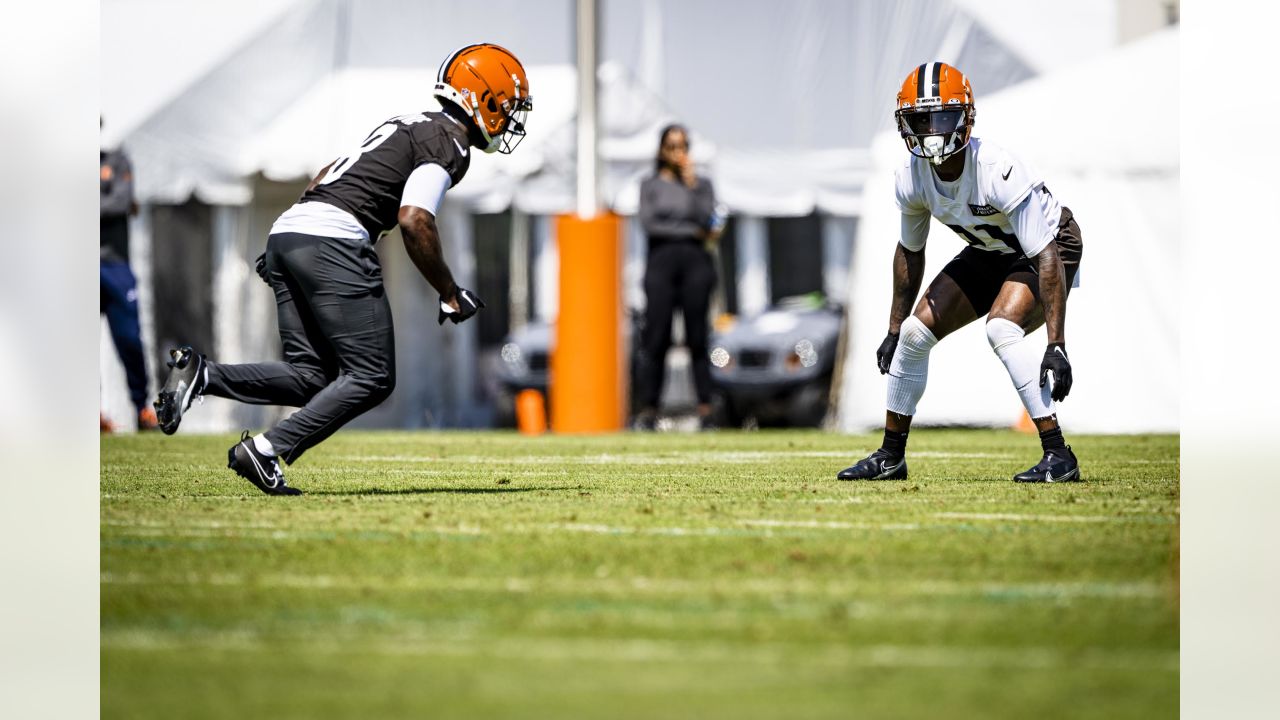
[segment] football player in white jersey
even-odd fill
[[[1072,372],[1066,349],[1064,329],[1067,294],[1076,280],[1082,249],[1079,229],[1069,209],[1061,205],[1034,171],[1005,150],[972,136],[976,108],[969,80],[957,69],[939,61],[913,68],[898,93],[895,117],[910,154],[896,174],[896,198],[901,214],[901,236],[893,262],[893,290],[888,333],[876,353],[880,373],[889,375],[885,433],[882,448],[837,475],[840,480],[906,479],[906,437],[926,384],[929,353],[939,340],[985,314],[989,346],[1006,367],[1014,387],[1039,431],[1044,455],[1038,464],[1014,477],[1017,482],[1080,481],[1080,468],[1058,425],[1054,403],[1066,398],[1072,386]],[[923,279],[925,247],[931,216],[950,227],[968,246],[935,277],[911,312]],[[1025,337],[1044,323],[1049,343],[1043,352]]]

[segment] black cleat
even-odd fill
[[[176,433],[183,414],[191,405],[192,401],[201,395],[205,385],[205,357],[197,353],[188,345],[170,351],[171,359],[166,363],[171,369],[163,387],[154,403],[156,414],[160,429],[166,434]]]
[[[257,451],[248,431],[244,431],[240,441],[228,451],[228,467],[252,483],[267,495],[302,495],[300,490],[287,486],[277,458],[264,455]]]
[[[1017,482],[1030,483],[1043,483],[1076,482],[1081,481],[1079,468],[1077,460],[1069,445],[1063,449],[1051,449],[1046,451],[1041,461],[1033,467],[1014,476],[1013,480]]]
[[[883,449],[879,449],[854,465],[839,472],[837,476],[837,480],[905,480],[908,476],[908,471],[905,456],[896,457]]]

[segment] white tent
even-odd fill
[[[272,216],[290,203],[299,183],[388,116],[431,108],[430,90],[438,60],[461,43],[487,39],[516,50],[530,71],[536,105],[526,143],[512,157],[477,157],[466,181],[448,196],[443,210],[459,277],[469,277],[476,261],[469,244],[470,212],[518,211],[542,216],[573,208],[574,159],[573,4],[568,0],[489,0],[483,11],[447,0],[233,0],[228,13],[159,0],[104,0],[103,80],[104,142],[122,141],[134,160],[140,203],[181,203],[192,197],[214,206],[216,355],[232,359],[259,357],[273,345],[269,318],[247,330],[243,319],[272,315],[250,270]],[[1015,43],[1008,15],[973,1],[915,0],[898,3],[746,0],[729,4],[711,0],[602,0],[602,174],[606,201],[622,215],[635,212],[639,180],[649,171],[660,125],[678,119],[692,130],[694,155],[715,182],[720,196],[738,216],[737,265],[740,311],[760,310],[769,293],[766,216],[838,215],[822,231],[835,244],[851,233],[870,165],[870,140],[890,123],[886,108],[907,67],[935,57],[955,58],[984,88],[1002,88],[1077,54],[1088,54],[1105,34],[1076,33],[1073,42]],[[535,308],[541,317],[554,317],[554,236],[535,232]],[[437,329],[417,326],[397,344],[424,356],[427,347],[444,347],[453,364],[466,366],[472,328],[441,338]],[[1046,3],[1034,22],[1078,29],[1115,0],[1089,0],[1090,13]],[[409,388],[404,375],[394,402],[439,405],[441,378],[419,378],[423,387]],[[634,227],[628,236],[627,304],[634,305],[644,251]],[[411,307],[396,308],[397,317],[408,317],[430,304],[410,271],[400,280],[413,290]],[[139,258],[145,258],[151,229],[145,211],[134,228]],[[423,422],[423,407],[397,409],[393,423]],[[392,250],[387,259],[388,276],[397,276],[408,263]],[[845,276],[842,263],[826,273],[840,288]],[[468,371],[460,368],[447,384],[463,389]],[[139,270],[140,290],[148,298],[147,269]],[[1052,48],[1042,58],[1026,54],[1037,47]],[[456,417],[437,408],[430,417]]]
[[[386,116],[430,108],[429,93],[437,61],[456,45],[482,36],[517,50],[528,67],[546,67],[542,77],[530,77],[535,103],[527,145],[536,146],[541,133],[549,144],[546,153],[523,152],[503,161],[501,174],[520,179],[538,171],[571,174],[573,93],[571,3],[493,1],[482,14],[463,12],[455,3],[394,0],[273,0],[245,13],[240,25],[195,15],[211,32],[194,32],[190,57],[169,46],[176,61],[157,55],[151,37],[183,37],[197,30],[175,18],[170,2],[114,0],[103,6],[111,31],[106,40],[104,110],[112,127],[125,126],[124,140],[138,167],[138,191],[142,202],[179,202],[194,194],[207,203],[241,205],[252,201],[252,177],[296,176],[309,160],[308,175]],[[731,209],[753,215],[857,214],[867,143],[888,124],[884,110],[907,68],[938,55],[955,57],[987,88],[1002,87],[1030,76],[1034,66],[986,28],[1001,25],[984,16],[980,5],[959,6],[948,0],[919,0],[907,3],[744,0],[733,5],[702,1],[649,0],[638,3],[605,0],[602,10],[603,159],[623,165],[615,180],[630,174],[631,160],[646,163],[656,149],[653,124],[659,119],[684,121],[704,146],[714,143],[724,161],[709,168]],[[512,184],[489,193],[475,187],[490,176],[479,161],[464,195],[488,211],[521,198]],[[631,211],[634,192],[627,181],[605,192],[623,213]],[[553,207],[531,187],[525,195],[543,210],[569,210],[573,203]],[[1075,17],[1058,9],[1051,16]],[[140,120],[137,107],[150,109]]]
[[[976,133],[1015,151],[1040,170],[1057,198],[1076,213],[1084,243],[1080,287],[1072,292],[1068,305],[1066,336],[1076,384],[1058,412],[1067,430],[1106,432],[1176,431],[1179,424],[1179,224],[1178,31],[1174,27],[1137,40],[1093,61],[1039,77],[986,98],[978,88]],[[848,432],[883,426],[885,382],[874,365],[874,353],[884,336],[891,293],[890,269],[900,221],[893,199],[893,169],[906,150],[896,133],[885,133],[873,144],[874,175],[866,184],[863,215],[852,262],[848,347],[839,402],[839,427]],[[980,321],[946,338],[932,353],[928,388],[916,416],[921,424],[1013,424],[1023,412],[1003,367],[990,350]],[[926,284],[963,246],[946,227],[933,222],[927,255]],[[1134,99],[1133,78],[1143,78],[1142,98]],[[1045,342],[1043,328],[1030,337]]]

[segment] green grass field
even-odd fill
[[[104,438],[101,450],[101,640],[103,718],[538,717],[927,718],[1154,718],[1178,714],[1178,437],[1172,436],[1071,436],[1087,482],[1057,486],[1020,486],[1008,479],[1040,457],[1036,438],[1008,432],[919,430],[912,434],[909,481],[843,484],[833,474],[877,445],[879,437],[782,432],[524,438],[510,433],[339,433],[287,471],[290,483],[308,492],[301,498],[268,498],[224,468],[232,436],[125,436]]]

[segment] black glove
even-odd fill
[[[879,347],[876,348],[876,366],[880,369],[882,375],[888,372],[888,366],[893,360],[893,351],[897,350],[897,333],[888,333]]]
[[[876,351],[877,363],[879,369],[882,375],[888,373],[896,348],[899,338],[899,334],[890,332]]]
[[[1054,401],[1062,401],[1069,394],[1072,384],[1072,369],[1063,343],[1051,343],[1047,348],[1041,365],[1039,387],[1044,388],[1051,371],[1053,375],[1053,384],[1051,396]]]
[[[471,291],[458,287],[455,295],[458,306],[456,311],[441,297],[438,321],[441,325],[449,318],[456,325],[474,316],[479,309],[486,307],[485,303]]]
[[[259,276],[265,283],[270,284],[268,273],[266,266],[265,251],[255,259],[255,270]]]

